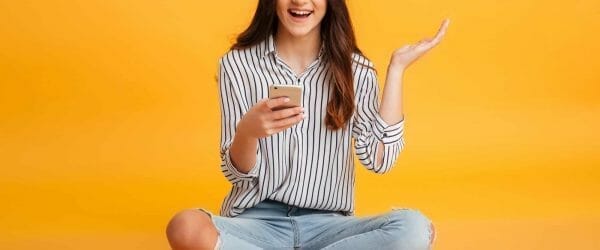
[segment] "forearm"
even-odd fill
[[[255,164],[257,159],[256,158],[256,153],[258,145],[258,139],[246,136],[242,133],[235,133],[234,139],[230,148],[230,154],[231,160],[236,169],[240,172],[244,173],[248,173]]]
[[[391,64],[389,65],[386,80],[383,91],[382,98],[379,111],[382,119],[389,125],[398,123],[403,119],[402,92],[404,69],[400,67],[394,66]]]
[[[387,74],[382,96],[382,98],[379,110],[381,118],[389,125],[395,124],[403,120],[404,113],[403,115],[402,98],[402,83],[404,72],[404,68],[390,64]],[[382,142],[379,142],[377,151],[376,162],[378,167],[382,163],[384,154],[384,146]]]

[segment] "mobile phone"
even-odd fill
[[[303,90],[303,86],[297,85],[281,85],[275,84],[269,86],[269,99],[281,97],[287,97],[291,100],[285,104],[273,108],[273,110],[278,110],[293,107],[301,107],[302,105]]]

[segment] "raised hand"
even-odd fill
[[[415,44],[406,45],[394,51],[390,63],[390,67],[397,69],[404,69],[411,65],[415,61],[427,52],[438,44],[444,36],[446,32],[447,28],[449,24],[449,19],[445,19],[442,23],[435,37],[431,38],[426,38],[421,40]]]

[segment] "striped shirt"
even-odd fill
[[[357,53],[353,54],[353,80],[355,96],[355,111],[350,121],[343,128],[333,131],[325,127],[326,108],[329,97],[333,94],[329,83],[331,78],[326,62],[322,60],[323,45],[318,58],[298,76],[277,54],[272,36],[262,42],[249,48],[237,50],[231,50],[219,59],[218,85],[221,116],[221,133],[220,142],[221,170],[232,186],[222,204],[220,213],[222,216],[233,217],[264,200],[269,199],[304,208],[339,211],[347,215],[354,215],[354,196],[355,174],[353,152],[367,169],[376,173],[386,173],[392,168],[399,154],[404,147],[404,120],[390,126],[379,116],[378,85],[376,75],[372,67],[372,63]],[[243,115],[258,101],[267,97],[270,84],[299,85],[303,86],[303,106],[307,115],[302,121],[285,130],[267,137],[258,139],[258,145],[255,164],[247,174],[237,170],[231,161],[229,148],[232,144],[237,124]],[[383,142],[383,160],[378,166],[374,164],[379,142]]]

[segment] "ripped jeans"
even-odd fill
[[[301,208],[274,201],[266,200],[247,210],[235,217],[224,217],[214,215],[198,207],[198,209],[210,215],[213,223],[219,232],[219,236],[216,249],[329,249],[386,249],[409,250],[429,250],[434,236],[431,221],[418,210],[406,208],[396,209],[380,215],[365,217],[346,216],[339,212],[309,209]]]

